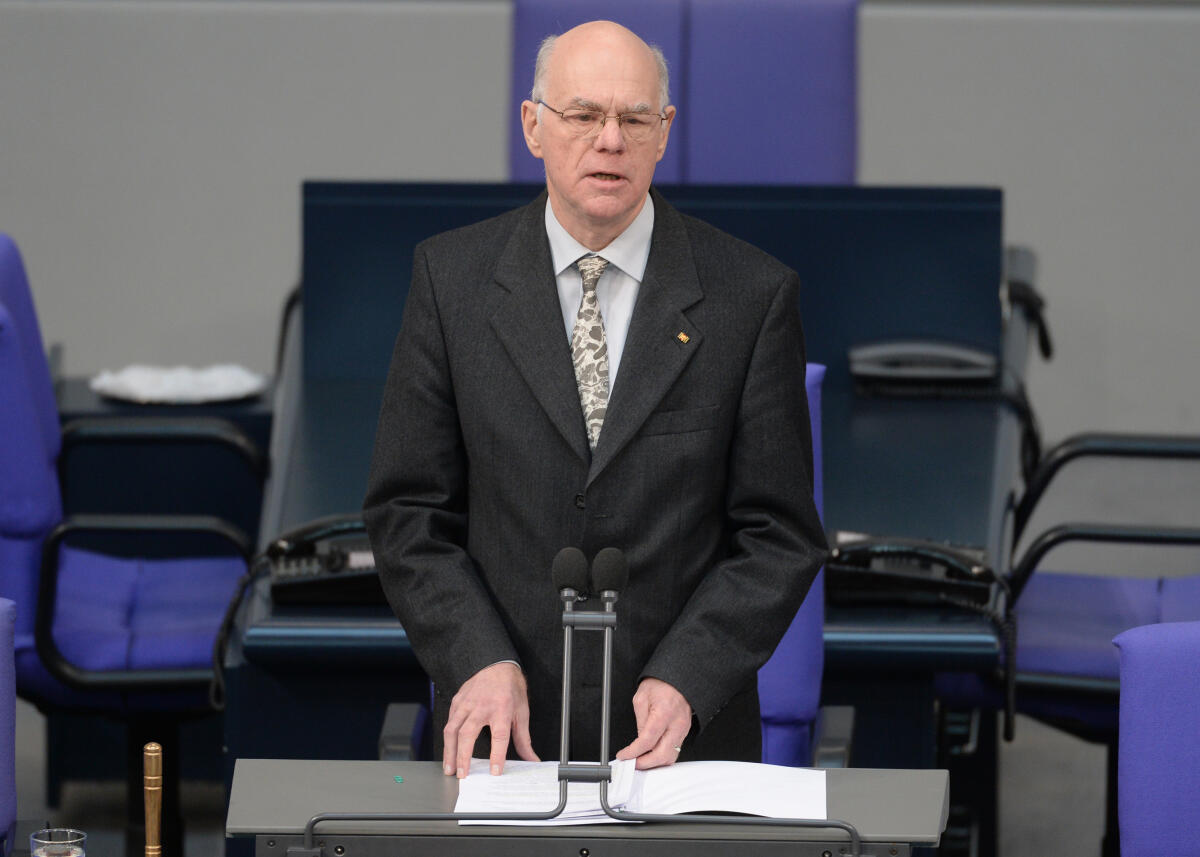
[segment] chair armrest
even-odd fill
[[[1029,323],[1037,333],[1039,349],[1043,359],[1050,360],[1053,355],[1053,344],[1044,315],[1045,301],[1036,287],[1037,261],[1036,253],[1029,247],[1021,245],[1010,245],[1005,248],[1003,277],[1008,301],[1012,308],[1021,308]]]
[[[1013,546],[1017,544],[1035,508],[1049,485],[1066,464],[1077,459],[1088,457],[1200,460],[1200,437],[1188,436],[1100,433],[1083,433],[1066,438],[1046,453],[1037,469],[1027,482],[1026,490],[1017,505],[1014,516]]]
[[[1067,523],[1053,527],[1039,535],[1015,566],[1010,577],[1012,596],[1015,602],[1039,563],[1052,549],[1069,542],[1091,542],[1152,545],[1183,545],[1200,546],[1200,528],[1126,526],[1080,523]]]
[[[222,445],[231,449],[245,461],[260,482],[267,476],[267,460],[252,439],[233,422],[219,417],[143,417],[99,418],[91,417],[69,421],[62,429],[62,451],[59,457],[60,478],[65,471],[65,460],[72,449],[87,444],[194,444],[200,442]]]
[[[825,769],[850,767],[855,717],[855,710],[853,706],[821,706],[817,723],[817,729],[813,744],[813,767]]]
[[[422,716],[423,706],[418,703],[392,703],[387,706],[384,720],[379,737],[378,745],[379,761],[417,761],[417,749],[414,745],[415,727]]]
[[[52,636],[57,593],[59,549],[63,541],[71,534],[85,532],[164,533],[210,533],[228,542],[248,564],[253,551],[249,539],[235,526],[214,516],[79,515],[68,518],[51,531],[43,543],[34,633],[37,652],[46,669],[58,680],[75,689],[124,691],[152,689],[169,690],[202,687],[212,680],[212,669],[134,670],[106,672],[83,669],[65,659]]]

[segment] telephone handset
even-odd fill
[[[995,356],[975,348],[954,343],[926,340],[894,340],[853,346],[847,351],[852,377],[861,381],[912,383],[949,383],[953,384],[987,382],[996,379],[999,365]]]
[[[264,551],[270,563],[270,585],[272,601],[279,604],[386,604],[361,516],[357,514],[343,514],[316,519],[273,540]]]
[[[827,589],[830,602],[870,602],[911,604],[944,602],[947,597],[964,600],[982,607],[992,601],[998,580],[984,561],[982,551],[914,539],[872,537],[856,533],[837,532],[827,564]]]

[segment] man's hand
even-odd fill
[[[444,730],[443,770],[446,775],[456,774],[460,780],[468,775],[474,745],[484,726],[489,728],[491,736],[490,767],[492,775],[499,775],[502,771],[511,735],[517,753],[523,760],[540,761],[532,748],[529,730],[529,709],[525,677],[519,666],[509,662],[501,662],[482,669],[465,682],[452,699],[447,724]]]
[[[674,764],[682,744],[691,727],[692,709],[684,696],[670,684],[655,678],[649,677],[642,680],[633,698],[633,704],[638,730],[638,737],[615,755],[618,760],[636,759],[636,769],[641,770]]]

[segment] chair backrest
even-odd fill
[[[535,52],[543,37],[600,17],[617,21],[663,49],[671,75],[671,100],[679,112],[670,143],[655,176],[657,183],[820,184],[854,183],[857,161],[857,0],[654,0],[515,0],[510,123],[510,176],[513,181],[542,181],[543,166],[527,152],[519,122],[519,104],[529,96]],[[731,109],[748,120],[731,121]]]
[[[16,606],[12,601],[0,598],[0,853],[8,854],[13,848],[12,836],[17,815],[17,802],[15,768],[15,684],[14,653],[14,629]]]
[[[789,184],[849,184],[855,182],[857,162],[857,0],[689,0],[687,60],[683,83],[686,111],[681,111],[672,145],[683,145],[683,174],[686,183]]]
[[[770,659],[759,671],[758,682],[762,723],[763,763],[806,767],[810,764],[813,729],[818,714],[824,657],[824,573],[821,569],[791,625]],[[814,497],[819,515],[824,520],[821,429],[821,390],[826,368],[810,362],[805,373],[812,435]]]
[[[49,366],[34,307],[32,295],[22,258],[16,244],[10,236],[0,233],[0,303],[6,307],[22,339],[20,351],[34,404],[44,446],[51,458],[57,458],[61,441],[56,404]]]
[[[55,466],[55,455],[46,447],[44,426],[38,407],[39,384],[49,384],[48,375],[29,370],[23,333],[8,306],[0,302],[0,597],[11,599],[23,607],[16,620],[17,647],[32,648],[34,609],[37,598],[37,573],[43,536],[61,519],[61,504]]]
[[[1200,795],[1200,685],[1197,681],[1197,664],[1200,660],[1200,621],[1146,625],[1120,633],[1114,640],[1121,654],[1118,755],[1118,809],[1122,857],[1157,857],[1176,854],[1196,854],[1200,835],[1200,815],[1196,798]]]

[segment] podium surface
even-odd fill
[[[847,836],[841,830],[696,823],[630,823],[575,826],[463,826],[454,821],[415,821],[324,822],[315,830],[326,857],[372,857],[385,854],[440,855],[628,855],[676,855],[685,846],[689,855],[723,855],[733,852],[760,855],[813,855],[849,853]],[[227,837],[255,837],[255,855],[285,857],[290,846],[300,846],[308,819],[320,813],[429,813],[453,811],[458,789],[457,779],[444,776],[436,762],[333,761],[240,759],[236,762],[226,827]],[[908,856],[913,846],[936,846],[948,818],[948,774],[945,770],[831,769],[826,771],[828,816],[855,825],[862,839],[862,855]]]

